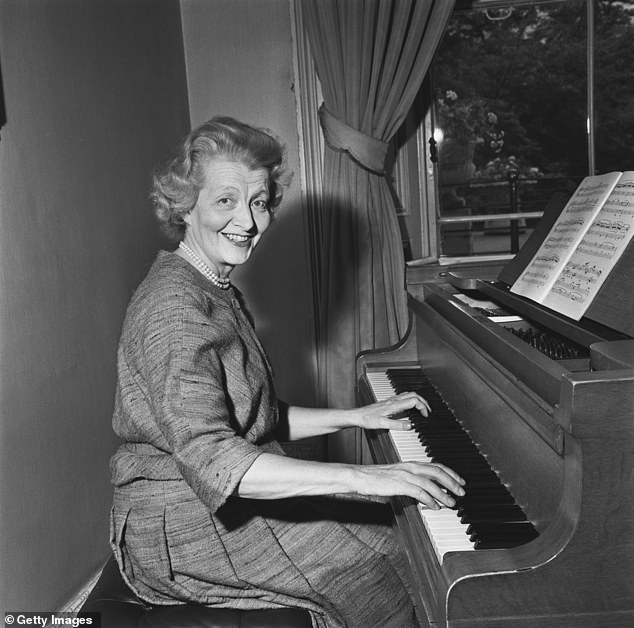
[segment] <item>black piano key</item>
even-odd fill
[[[526,527],[529,532],[523,532],[520,528],[513,532],[501,528],[496,530],[490,534],[472,534],[469,538],[475,545],[482,549],[488,548],[499,547],[504,544],[502,547],[514,546],[526,543],[536,538],[533,527],[528,523]],[[511,524],[508,528],[512,528]]]
[[[508,548],[530,541],[538,534],[511,494],[501,481],[477,446],[430,382],[426,380],[422,369],[393,369],[387,373],[396,392],[415,391],[426,399],[432,411],[426,416],[414,409],[407,412],[421,443],[433,461],[444,464],[459,473],[466,481],[465,489],[467,494],[456,499],[456,510],[461,522],[468,524],[476,549]]]
[[[501,515],[500,513],[481,513],[477,514],[473,513],[466,514],[466,513],[459,517],[460,521],[466,525],[501,524],[516,522],[528,521],[526,514],[520,511],[517,511],[513,513],[505,513]]]
[[[516,503],[508,504],[482,503],[467,503],[457,508],[458,516],[462,518],[467,522],[483,517],[488,517],[492,519],[498,519],[502,521],[512,517],[526,517],[523,511]]]
[[[474,462],[468,459],[467,460],[456,457],[437,457],[432,455],[432,461],[438,463],[444,464],[452,468],[464,477],[467,482],[478,480],[481,481],[488,479],[492,482],[499,482],[499,478],[490,467],[483,465],[480,461]]]
[[[430,444],[423,439],[421,439],[422,444],[432,453],[434,457],[447,461],[454,460],[458,461],[465,460],[471,460],[474,464],[478,462],[482,468],[491,468],[484,459],[471,449],[455,448],[450,446],[440,447]]]
[[[527,543],[536,537],[531,538],[509,539],[490,539],[486,541],[478,539],[474,544],[474,548],[478,550],[487,549],[506,549]]]
[[[531,540],[537,536],[535,529],[530,522],[524,521],[517,521],[519,522],[492,523],[470,524],[467,529],[467,533],[474,542],[479,539],[486,540],[500,538],[517,539],[526,538]]]
[[[483,503],[489,505],[514,504],[515,501],[511,494],[498,491],[491,491],[488,493],[469,493],[466,495],[457,499],[457,507],[473,507]]]
[[[500,479],[496,474],[494,483],[488,480],[472,480],[468,482],[465,486],[465,490],[470,492],[478,490],[491,488],[492,485],[498,488],[505,488],[503,484],[500,481]]]
[[[463,503],[476,503],[489,502],[489,501],[497,503],[515,503],[513,496],[511,494],[498,484],[496,487],[492,485],[476,489],[471,489],[463,496],[459,496],[457,499],[457,504],[459,505]]]
[[[470,539],[474,544],[477,549],[498,549],[517,546],[530,542],[538,536],[537,532],[530,522],[509,522],[505,524],[482,524],[474,527],[470,534]]]

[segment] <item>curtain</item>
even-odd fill
[[[405,284],[405,261],[394,196],[386,171],[389,143],[403,122],[419,90],[454,4],[454,0],[301,0],[304,28],[309,40],[324,99],[319,115],[326,145],[324,160],[324,186],[315,236],[319,248],[318,289],[318,375],[322,403],[335,407],[351,407],[354,402],[354,377],[355,357],[362,350],[390,346],[404,336],[408,320]]]

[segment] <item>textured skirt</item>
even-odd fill
[[[138,480],[115,490],[111,523],[111,543],[123,577],[134,592],[149,603],[167,605],[193,603],[211,606],[244,609],[299,607],[310,611],[314,628],[407,628],[417,626],[413,607],[404,583],[403,560],[391,530],[391,514],[388,506],[373,501],[340,497],[302,498],[269,501],[232,498],[212,515],[184,481],[160,481]]]

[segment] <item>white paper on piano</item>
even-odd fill
[[[500,324],[504,323],[517,322],[521,322],[525,320],[521,316],[515,315],[504,315],[502,316],[493,316],[489,317],[489,320],[495,323],[499,323]]]
[[[495,317],[501,317],[508,316],[509,312],[505,310],[495,303],[493,301],[473,298],[462,293],[455,293],[453,297],[469,306],[481,312],[492,320]]]
[[[480,299],[476,299],[462,293],[456,293],[454,297],[469,306],[475,309],[490,311],[500,308],[497,304],[489,300]]]
[[[511,288],[511,292],[527,297],[576,320],[580,319],[631,239],[634,229],[634,170],[622,173],[615,172],[586,177],[579,186],[558,217],[546,238],[531,261]]]

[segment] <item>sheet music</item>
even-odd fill
[[[618,171],[605,174],[586,177],[579,186],[558,217],[551,230],[531,261],[512,287],[511,291],[541,303],[555,282],[559,274],[577,247],[583,236],[621,176]]]
[[[610,271],[625,249],[634,234],[634,172],[626,172],[620,179],[610,197],[598,214],[554,283],[548,296],[543,300],[543,304],[578,321],[591,303]]]

